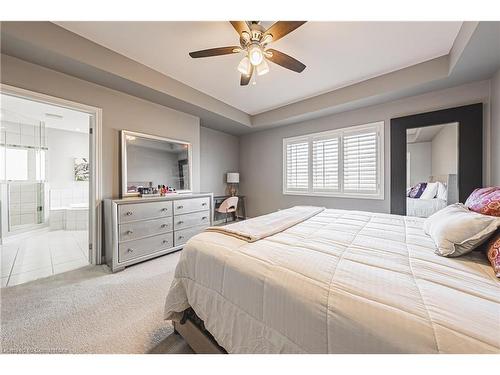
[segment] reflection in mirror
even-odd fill
[[[190,172],[190,145],[189,143],[136,133],[123,131],[122,138],[122,161],[124,165],[122,172],[124,195],[135,195],[143,188],[163,186],[170,187],[178,191],[187,191],[191,190]]]
[[[430,126],[407,129],[407,188],[406,192],[407,210],[407,216],[427,217],[448,205],[458,202],[458,123],[440,125]]]

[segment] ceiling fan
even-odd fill
[[[269,72],[269,67],[266,60],[270,61],[288,69],[299,73],[303,71],[306,67],[303,63],[286,54],[276,50],[267,48],[270,43],[278,40],[290,33],[305,23],[307,21],[278,21],[266,30],[262,26],[259,21],[229,21],[237,32],[240,38],[240,46],[233,46],[213,48],[188,53],[193,58],[197,58],[217,56],[244,52],[245,55],[238,66],[238,70],[241,74],[240,85],[247,86],[256,70],[257,75],[262,75]]]

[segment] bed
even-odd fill
[[[192,238],[183,249],[165,305],[165,318],[174,320],[177,328],[186,315],[184,311],[193,311],[210,339],[229,353],[500,353],[500,283],[482,254],[477,252],[460,258],[447,258],[436,255],[434,242],[421,230],[424,220],[420,218],[355,211],[325,209],[257,238],[234,236],[230,233],[204,232]],[[283,211],[250,220],[265,227],[270,217],[278,220]]]
[[[406,215],[424,218],[428,217],[447,206],[456,202],[458,202],[458,189],[457,174],[449,174],[445,175],[429,176],[428,182],[441,182],[447,188],[443,198],[435,197],[431,199],[411,198],[407,196],[406,201]]]
[[[429,199],[413,198],[407,197],[407,216],[412,216],[424,218],[428,217],[447,206],[448,205],[447,200],[437,198]]]

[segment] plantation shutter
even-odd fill
[[[377,140],[378,134],[377,130],[373,129],[349,135],[349,134],[344,135],[343,140],[343,184],[345,192],[372,193],[377,192],[378,188],[377,171],[378,159]]]
[[[308,189],[309,174],[308,170],[309,160],[309,153],[308,140],[291,143],[286,144],[286,186],[287,190],[302,191],[307,191]]]
[[[313,190],[325,192],[339,190],[339,138],[337,137],[313,140],[312,145],[312,178]]]

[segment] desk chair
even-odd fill
[[[217,212],[225,214],[225,221],[227,224],[227,217],[229,213],[233,214],[236,212],[239,198],[234,196],[235,197],[230,197],[223,201],[220,206],[216,208]]]

